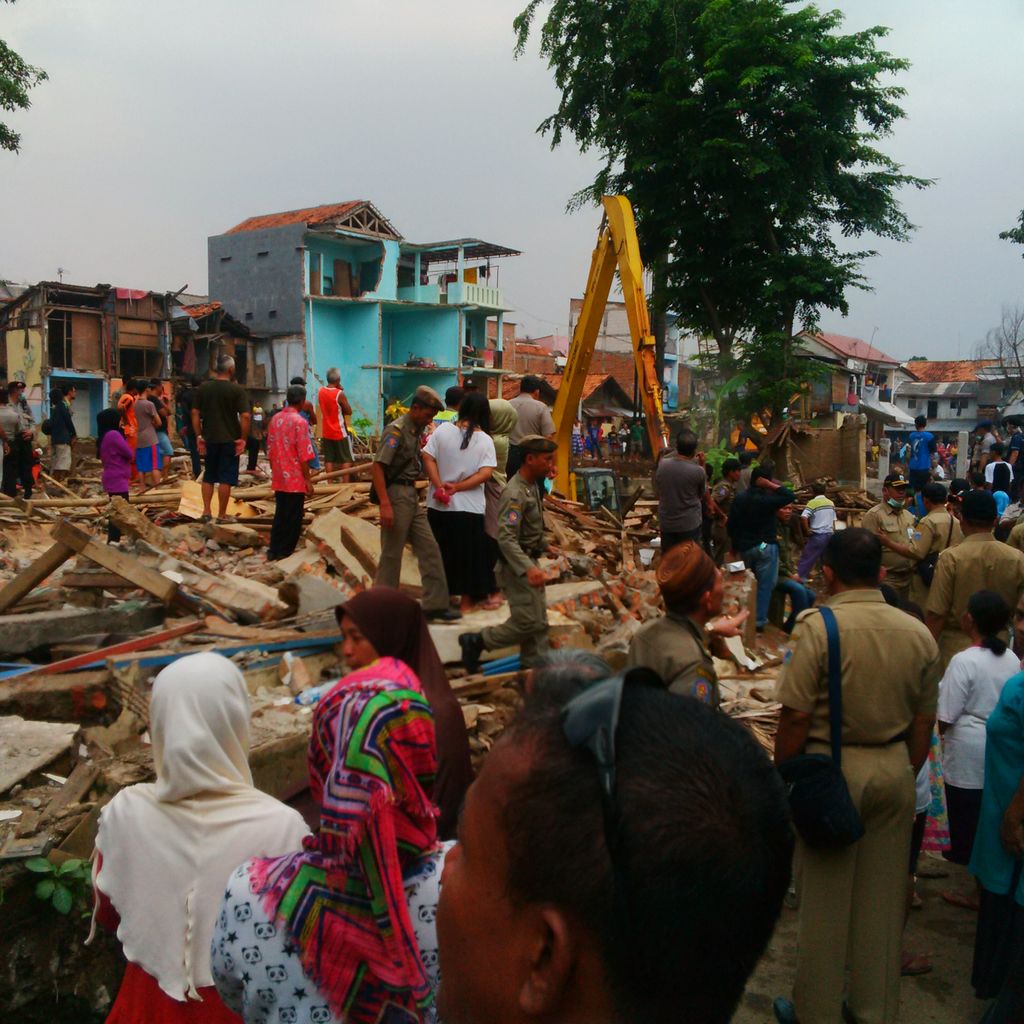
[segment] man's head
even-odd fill
[[[731,483],[735,483],[739,480],[741,472],[741,464],[739,460],[734,458],[729,458],[724,461],[722,465],[722,479]]]
[[[730,1019],[748,978],[771,936],[789,880],[793,841],[783,787],[765,755],[741,726],[695,700],[676,696],[657,687],[626,683],[614,736],[614,810],[604,818],[599,767],[589,749],[569,743],[561,706],[533,699],[491,752],[467,797],[460,825],[460,842],[447,857],[437,923],[442,979],[438,1012],[450,1024],[576,1021],[658,1024],[681,1021],[723,1024]],[[584,698],[616,683],[601,682],[590,688]]]
[[[535,482],[546,479],[555,470],[556,464],[557,443],[541,435],[527,435],[519,441],[519,446],[523,456],[520,473],[530,481]]]
[[[965,533],[980,533],[991,532],[994,528],[998,517],[996,500],[990,493],[980,490],[973,489],[964,496],[961,507],[961,523]]]
[[[303,384],[290,384],[286,392],[286,398],[288,406],[297,409],[301,409],[306,399],[306,390]]]
[[[541,656],[527,677],[525,685],[526,693],[551,702],[564,704],[594,682],[608,677],[613,673],[605,660],[591,651],[576,647],[551,648],[545,655]]]
[[[76,385],[72,383],[73,384],[64,384],[61,389],[64,397],[68,402],[73,402],[77,395],[77,389]]]
[[[944,507],[947,499],[946,489],[939,482],[930,482],[921,489],[921,495],[927,511]]]
[[[891,508],[898,509],[904,507],[906,503],[908,482],[901,473],[892,473],[884,478],[882,492],[883,499]]]
[[[692,458],[696,453],[698,445],[698,439],[696,434],[692,430],[684,429],[677,435],[676,442],[677,452],[681,455],[688,458]]]
[[[424,429],[432,420],[436,413],[444,410],[444,404],[437,392],[427,386],[420,386],[415,390],[408,414],[413,424],[420,430]]]
[[[520,394],[537,395],[541,388],[541,382],[539,378],[531,375],[527,375],[522,378],[520,385]]]
[[[749,467],[753,463],[754,453],[750,451],[744,451],[739,454],[738,459],[741,469]]]
[[[924,415],[919,415],[915,417],[914,423],[917,430],[924,430],[927,425],[927,417]]]
[[[466,393],[462,387],[456,386],[452,386],[447,389],[445,393],[445,404],[448,410],[457,411]]]
[[[705,622],[721,613],[724,596],[724,586],[721,574],[710,557],[695,541],[688,540],[675,545],[664,554],[656,572],[656,578],[667,609],[672,612],[690,616],[701,623]]]
[[[336,367],[332,367],[327,370],[326,379],[329,386],[334,387],[339,387],[341,379],[340,370]]]
[[[787,505],[778,509],[776,513],[777,518],[782,524],[787,525],[791,522],[794,509],[792,505]]]
[[[823,573],[830,594],[849,589],[877,588],[881,577],[882,545],[877,536],[867,530],[859,528],[849,528],[834,533],[827,543],[822,557]]]
[[[298,375],[292,377],[289,382],[289,386],[305,386],[305,379],[302,375]]]
[[[970,484],[972,489],[982,491],[986,490],[986,482],[984,473],[979,471],[975,471],[970,474]]]
[[[811,486],[812,491],[815,496],[822,496],[827,494],[828,486],[823,480],[815,480]]]
[[[234,376],[235,370],[235,360],[229,355],[222,354],[216,359],[215,370],[217,376],[223,379],[230,379]]]
[[[1002,461],[1005,449],[1003,443],[997,442],[991,445],[990,452],[991,456],[994,461]]]
[[[22,398],[25,388],[25,383],[19,380],[13,380],[8,383],[9,401],[16,403]]]

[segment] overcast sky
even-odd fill
[[[592,178],[596,163],[568,144],[553,152],[534,129],[557,101],[550,74],[534,54],[515,62],[511,22],[524,0],[302,0],[179,0],[171,4],[122,0],[24,0],[0,7],[0,36],[51,78],[32,92],[32,109],[6,120],[24,133],[20,155],[0,154],[0,278],[31,282],[54,278],[62,266],[67,282],[206,291],[206,239],[251,215],[355,198],[372,200],[408,240],[423,241],[470,235],[520,248],[525,255],[503,262],[499,278],[514,319],[532,336],[567,330],[569,297],[582,294],[599,216],[595,211],[565,215],[566,198]],[[844,0],[849,31],[884,23],[893,29],[886,48],[914,62],[903,78],[908,116],[884,147],[912,173],[937,180],[929,191],[904,195],[905,207],[919,229],[910,244],[877,243],[881,254],[866,267],[874,292],[852,294],[850,318],[825,315],[823,327],[868,339],[897,357],[967,358],[1006,305],[1024,301],[1023,250],[997,238],[1024,206],[1024,137],[1019,129],[1024,66],[1019,56],[1024,10],[1021,0]]]

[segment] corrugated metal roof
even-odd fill
[[[190,316],[194,318],[200,318],[205,316],[222,308],[222,304],[219,300],[205,303],[180,307]]]
[[[343,216],[359,206],[367,204],[365,200],[354,200],[271,214],[251,217],[229,229],[225,234],[232,234],[257,230],[262,230],[294,224],[305,224],[311,226],[322,224],[333,218]]]
[[[979,388],[977,381],[957,382],[940,382],[918,381],[916,382],[907,382],[900,385],[896,393],[898,397],[908,396],[937,397],[973,397],[977,396]]]
[[[998,360],[984,359],[982,360],[949,360],[945,361],[919,360],[908,362],[905,367],[919,380],[935,383],[942,382],[977,382],[979,370],[998,364]]]

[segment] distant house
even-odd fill
[[[385,410],[392,400],[408,401],[418,385],[427,384],[442,393],[465,374],[502,376],[501,353],[504,342],[504,298],[496,283],[494,261],[519,254],[517,250],[471,237],[419,244],[409,242],[369,201],[356,200],[249,218],[208,241],[209,291],[235,319],[269,340],[265,378],[276,396],[281,396],[291,376],[302,375],[313,392],[325,381],[327,368],[337,365],[353,409],[353,422],[366,422],[370,433],[381,431]]]
[[[914,379],[900,384],[894,401],[911,416],[926,415],[931,429],[942,432],[954,432],[973,429],[980,420],[997,420],[1002,414],[1004,409],[1019,393],[1017,372],[1004,367],[995,359],[941,361],[919,360],[908,362],[905,367]]]
[[[799,338],[799,350],[801,355],[823,365],[828,370],[812,382],[798,403],[798,418],[809,420],[834,412],[860,413],[867,417],[870,435],[877,439],[885,428],[910,426],[914,420],[892,403],[893,385],[907,375],[901,370],[899,360],[876,348],[862,339],[828,332],[803,333]]]
[[[632,399],[621,387],[613,375],[600,373],[587,373],[581,391],[582,410],[584,418],[592,417],[597,418],[630,417],[634,414]],[[541,386],[541,398],[552,404],[562,383],[563,375],[560,373],[540,375]],[[503,385],[503,396],[507,399],[515,396],[519,391],[519,380],[506,380]]]

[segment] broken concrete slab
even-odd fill
[[[76,723],[56,723],[29,721],[19,716],[1,716],[0,721],[0,793],[5,792],[34,772],[42,770],[71,749],[78,735],[80,726]]]
[[[339,509],[335,508],[318,516],[307,529],[308,534],[327,544],[345,563],[351,565],[354,559],[354,571],[357,577],[366,576],[372,579],[376,573],[380,557],[380,528],[371,522],[345,513]],[[400,582],[401,588],[418,593],[422,590],[422,581],[417,563],[411,549],[407,546],[403,555]]]
[[[311,567],[307,566],[295,572],[285,580],[278,589],[278,594],[292,607],[294,615],[303,616],[325,610],[332,610],[352,597],[356,591],[338,578],[331,580],[319,574]]]
[[[108,724],[117,718],[121,709],[119,692],[110,672],[106,668],[73,673],[34,676],[26,679],[18,676],[0,681],[0,714],[7,715],[16,714],[36,721],[77,722],[84,725]]]
[[[0,655],[5,656],[21,654],[45,645],[57,639],[66,640],[83,635],[101,633],[138,633],[162,624],[166,610],[160,605],[138,601],[127,601],[104,608],[65,608],[32,613],[19,613],[0,616]]]
[[[429,631],[443,663],[450,664],[460,663],[462,657],[458,637],[463,632],[478,632],[486,626],[498,625],[506,620],[509,613],[506,605],[494,610],[484,609],[470,612],[454,623],[430,623]],[[556,611],[548,611],[549,641],[554,647],[567,646],[590,648],[591,643],[582,626],[571,618]],[[489,660],[517,653],[517,646],[486,652],[485,658]]]

